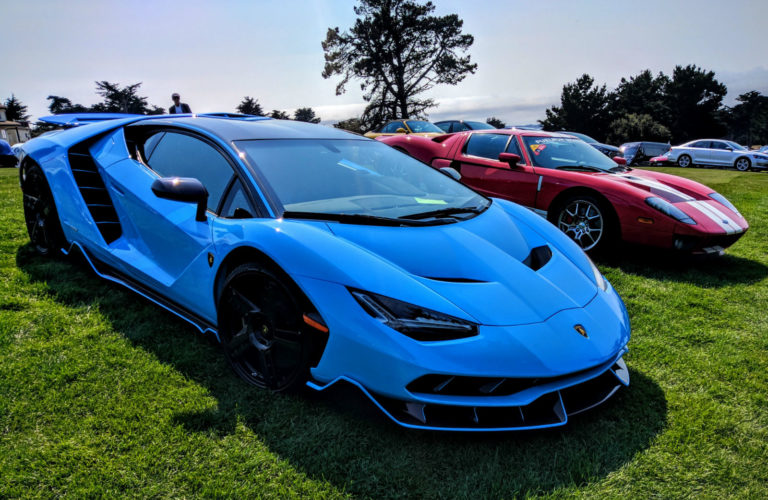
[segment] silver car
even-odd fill
[[[727,166],[732,166],[740,171],[746,171],[752,169],[768,169],[768,154],[750,150],[734,142],[720,139],[704,139],[693,141],[671,148],[667,155],[668,161],[682,167],[688,167],[696,165]]]

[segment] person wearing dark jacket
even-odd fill
[[[180,96],[177,92],[172,94],[172,99],[174,103],[169,109],[169,114],[191,113],[191,110],[188,104],[180,102]]]

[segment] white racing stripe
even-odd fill
[[[728,234],[734,234],[742,231],[741,226],[719,210],[705,201],[696,200],[696,201],[685,202],[695,208],[709,218]]]
[[[691,201],[696,199],[672,187],[655,180],[638,177],[631,175],[619,175],[619,176],[637,184],[640,184],[651,188],[657,190],[670,196],[676,197],[683,201]]]

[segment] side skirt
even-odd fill
[[[70,255],[76,248],[97,276],[109,281],[119,284],[188,322],[198,329],[203,334],[212,333],[218,342],[221,342],[215,325],[177,304],[160,295],[147,287],[117,270],[93,256],[77,242],[73,242],[68,250],[62,249],[63,255]]]

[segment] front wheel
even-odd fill
[[[555,212],[554,224],[580,246],[585,252],[589,251],[596,252],[606,247],[613,236],[608,218],[609,212],[602,202],[593,197],[586,195],[579,195],[564,201]]]
[[[737,159],[734,165],[737,170],[740,171],[745,172],[751,169],[751,163],[749,159],[745,157],[740,157],[742,158]]]
[[[219,335],[225,355],[236,373],[248,383],[277,392],[283,392],[300,387],[307,380],[311,353],[311,333],[303,326],[301,301],[293,286],[267,269],[257,264],[245,264],[234,269],[226,278],[219,301],[218,313]]]
[[[25,220],[31,243],[35,250],[42,255],[53,255],[62,248],[65,241],[56,206],[48,183],[44,173],[38,164],[27,161],[20,168],[20,180],[23,196],[23,204]]]
[[[678,158],[677,163],[677,165],[682,168],[686,168],[691,166],[692,164],[692,160],[690,156],[688,155],[682,155]]]

